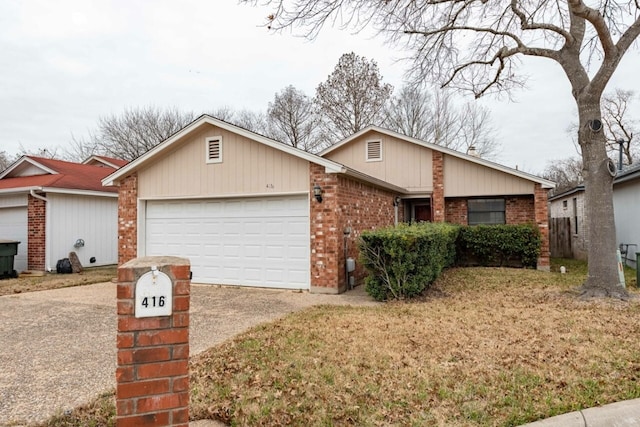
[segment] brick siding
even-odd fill
[[[468,223],[467,198],[447,198],[445,202],[445,218],[446,222],[456,224],[467,225]]]
[[[27,264],[27,269],[34,270],[44,271],[46,267],[45,265],[46,241],[46,202],[28,194],[28,221]]]
[[[433,187],[432,199],[433,207],[432,205],[433,215],[433,222],[444,222],[446,217],[445,210],[444,185],[444,154],[438,151],[432,150]]]
[[[540,270],[550,271],[549,227],[548,220],[548,190],[542,188],[541,184],[535,183],[534,198],[535,221],[542,235],[542,243],[540,255],[538,259],[537,268]]]
[[[138,186],[137,173],[127,177],[120,183],[118,201],[118,264],[121,265],[137,257],[137,194]]]
[[[324,167],[310,163],[310,227],[311,249],[310,260],[311,292],[322,293],[343,293],[348,287],[345,271],[345,240],[347,248],[347,256],[356,259],[356,271],[350,274],[354,276],[356,285],[361,284],[366,274],[358,261],[357,241],[363,231],[393,225],[395,218],[394,199],[396,195],[389,191],[380,189],[348,177],[325,173]],[[320,204],[314,199],[312,190],[315,183],[323,189],[323,200]],[[398,206],[398,218],[404,218],[403,206]],[[344,230],[348,227],[352,232],[345,238]]]

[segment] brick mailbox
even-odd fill
[[[144,257],[131,260],[118,268],[117,303],[118,325],[117,339],[116,402],[116,423],[117,427],[142,426],[189,426],[189,374],[188,370],[189,348],[190,264],[187,259],[174,257]]]

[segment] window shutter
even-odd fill
[[[377,161],[382,160],[382,146],[381,141],[367,141],[366,150],[367,148],[366,157],[366,161]]]

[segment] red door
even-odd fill
[[[430,205],[416,205],[415,207],[414,205],[415,217],[415,221],[418,222],[424,221],[429,222],[431,221],[431,209]]]

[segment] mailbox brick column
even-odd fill
[[[189,384],[188,362],[189,352],[190,263],[186,259],[174,257],[145,257],[132,260],[118,268],[117,302],[118,324],[117,340],[116,401],[116,427],[171,426],[188,426]],[[168,276],[172,281],[173,308],[170,316],[135,318],[135,300],[136,284],[141,276],[151,271],[152,265]]]

